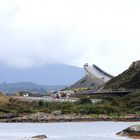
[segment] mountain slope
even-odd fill
[[[100,87],[102,84],[103,86],[103,81],[99,80],[101,79],[96,79],[92,78],[88,75],[85,76],[77,82],[70,87],[71,88],[89,88],[96,89]]]
[[[137,61],[133,62],[129,68],[125,71],[119,75],[109,81],[105,84],[104,89],[140,89],[140,61]]]

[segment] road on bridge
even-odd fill
[[[60,99],[51,97],[48,96],[40,97],[28,97],[18,96],[13,97],[15,98],[26,101],[39,101],[40,100],[50,102],[74,102],[78,101],[79,98],[58,98]],[[101,99],[91,99],[92,103],[96,103],[101,101]]]

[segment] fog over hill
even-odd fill
[[[1,91],[10,92],[10,91],[13,92],[17,90],[21,90],[26,89],[30,91],[38,91],[40,92],[52,89],[57,89],[68,86],[72,84],[82,77],[84,74],[84,70],[81,68],[73,66],[62,64],[45,65],[43,66],[37,67],[33,67],[29,69],[21,69],[9,67],[6,66],[1,64],[0,67],[0,89]]]
[[[38,67],[34,67],[27,69],[23,69],[8,67],[1,64],[0,67],[0,81],[1,83],[5,82],[9,83],[20,82],[31,82],[43,85],[70,85],[77,81],[80,78],[84,75],[84,70],[81,68],[73,66],[62,64],[45,65],[43,66]]]

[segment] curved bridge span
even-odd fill
[[[97,66],[95,65],[90,66],[87,62],[84,66],[84,68],[89,76],[93,77],[95,79],[99,79],[103,81],[104,82],[106,82],[113,78],[113,76],[109,74]]]

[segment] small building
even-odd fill
[[[29,93],[28,92],[24,92],[26,93],[23,93],[23,97],[29,97]]]
[[[73,95],[75,92],[72,90],[61,90],[63,91],[58,91],[62,93],[63,93],[67,95]]]
[[[61,90],[63,91],[59,91],[56,93],[57,97],[62,98],[69,98],[69,96],[74,94],[75,92],[71,90]]]
[[[32,95],[33,94],[27,91],[19,91],[15,94],[18,96],[28,97]]]

